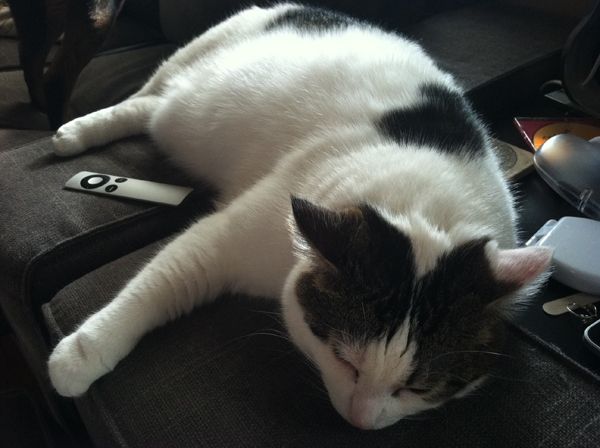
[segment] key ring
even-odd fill
[[[570,313],[581,320],[584,325],[589,325],[599,319],[598,310],[595,304],[579,305],[573,302],[567,305],[566,308],[568,311]]]

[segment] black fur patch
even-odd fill
[[[387,332],[387,325],[406,315],[411,302],[396,300],[399,295],[407,296],[414,281],[414,259],[410,240],[387,222],[372,207],[364,206],[350,208],[339,212],[328,210],[301,199],[293,198],[292,204],[295,220],[302,235],[319,255],[315,262],[317,268],[312,272],[304,275],[297,284],[297,293],[305,313],[305,318],[315,335],[323,339],[333,338],[346,340],[351,339],[362,341],[378,337]]]
[[[321,32],[333,29],[345,28],[353,24],[359,23],[354,19],[346,15],[324,9],[313,7],[302,7],[292,9],[284,13],[267,26],[267,30],[270,30],[285,27],[291,27],[310,32]]]
[[[457,323],[465,316],[474,312],[481,313],[487,304],[515,289],[515,285],[500,283],[494,278],[484,253],[485,238],[462,245],[440,259],[436,268],[417,281],[415,276],[412,246],[409,239],[395,229],[397,241],[389,240],[389,244],[361,243],[361,250],[350,250],[350,262],[333,269],[327,265],[317,265],[315,270],[304,275],[297,284],[297,293],[307,321],[317,336],[325,340],[342,334],[358,342],[393,336],[410,311],[410,320],[418,324],[412,326],[413,336],[420,338],[438,334],[450,319]],[[370,238],[364,235],[359,238],[364,240]]]
[[[420,87],[422,101],[416,105],[408,108],[389,110],[376,123],[379,130],[382,134],[401,144],[413,144],[433,147],[447,153],[455,153],[469,157],[475,157],[482,154],[485,149],[485,128],[476,116],[467,100],[458,92],[452,91],[441,85],[427,84]]]

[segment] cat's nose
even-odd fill
[[[368,430],[375,429],[377,419],[383,410],[379,400],[372,398],[366,398],[355,396],[352,398],[349,416],[349,420],[352,425],[363,430]]]

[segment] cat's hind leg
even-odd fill
[[[145,133],[153,111],[160,105],[161,97],[151,95],[137,97],[128,99],[114,106],[102,109],[71,121],[60,127],[53,138],[54,150],[58,156],[71,156],[82,152],[91,147],[103,145],[112,141],[129,136]]]
[[[144,334],[156,327],[189,312],[196,306],[212,301],[225,290],[269,297],[278,296],[293,262],[291,243],[287,232],[285,211],[280,208],[290,200],[284,190],[263,182],[261,186],[248,191],[225,209],[201,220],[165,247],[110,303],[87,319],[75,332],[61,340],[53,352],[48,363],[50,379],[58,392],[65,396],[76,396],[84,393],[95,380],[112,370],[133,348]]]

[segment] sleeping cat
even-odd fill
[[[122,103],[62,125],[53,139],[57,155],[68,156],[131,134],[146,133],[183,169],[215,185],[220,193],[217,211],[197,222],[169,244],[133,278],[116,297],[57,345],[49,360],[49,377],[62,396],[81,396],[95,380],[112,370],[134,347],[144,334],[227,291],[280,298],[284,320],[292,341],[320,371],[334,408],[350,423],[365,430],[385,427],[408,415],[439,406],[476,388],[485,378],[500,341],[501,314],[543,278],[551,258],[548,248],[516,248],[512,199],[494,158],[486,130],[476,117],[453,78],[439,69],[418,45],[392,33],[328,11],[286,3],[268,9],[254,7],[241,12],[204,33],[166,61],[140,91]]]

